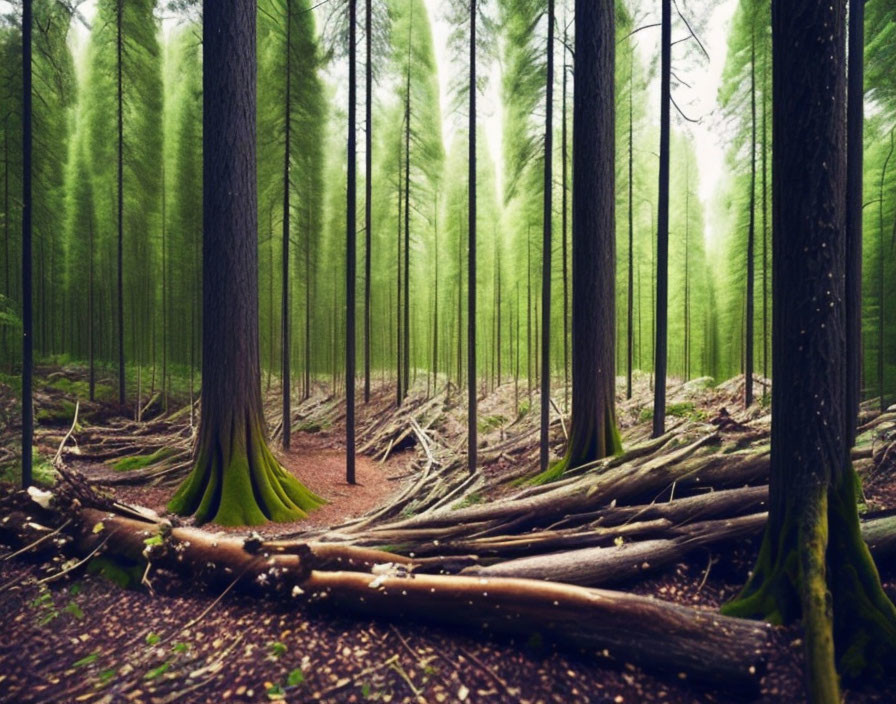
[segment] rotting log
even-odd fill
[[[724,617],[713,611],[699,610],[633,594],[524,579],[423,575],[401,577],[377,576],[358,573],[313,571],[301,588],[325,597],[325,601],[344,609],[393,618],[422,620],[529,637],[537,636],[602,654],[622,663],[631,663],[740,691],[756,692],[769,648],[770,625]]]
[[[653,598],[542,581],[416,573],[410,561],[385,553],[343,545],[325,545],[283,541],[265,541],[253,533],[249,538],[173,526],[166,521],[144,520],[71,503],[45,509],[32,502],[30,514],[50,525],[64,522],[75,554],[129,561],[148,572],[147,585],[172,570],[197,583],[281,599],[308,599],[311,604],[331,605],[391,619],[414,618],[455,626],[507,633],[528,638],[537,634],[560,644],[591,650],[620,662],[630,662],[730,688],[755,690],[768,652],[768,626],[668,603]],[[18,521],[7,521],[2,528],[5,537],[16,534]],[[34,538],[33,526],[25,537]]]

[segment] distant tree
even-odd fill
[[[22,185],[22,270],[23,344],[22,383],[22,485],[27,488],[32,481],[33,403],[32,392],[33,358],[32,264],[32,138],[33,134],[32,113],[32,41],[33,7],[32,0],[24,0],[22,16],[22,127],[23,131],[22,144]]]

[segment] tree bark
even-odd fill
[[[862,338],[862,291],[863,189],[864,75],[864,0],[849,0],[847,120],[846,251],[846,335],[847,342],[846,363],[847,368],[846,407],[846,436],[850,448],[855,442],[859,405],[861,398]]]
[[[665,417],[668,327],[668,266],[670,137],[671,67],[671,0],[662,0],[661,15],[661,102],[659,169],[656,264],[657,268],[656,287],[654,391],[653,436],[658,437],[665,432]]]
[[[22,486],[29,487],[32,481],[33,410],[32,386],[33,366],[32,238],[32,131],[32,40],[33,0],[24,0],[22,16],[23,58],[22,70],[23,80],[23,101],[22,124],[23,133],[22,214],[22,307],[23,329],[22,395]]]
[[[748,236],[746,258],[746,304],[745,327],[745,389],[744,404],[747,409],[753,404],[754,337],[754,323],[755,235],[755,203],[756,181],[756,147],[757,139],[755,61],[756,57],[755,15],[752,20],[751,33],[750,82],[751,120],[750,163],[751,165]]]
[[[576,7],[577,20],[573,139],[573,175],[572,414],[569,443],[564,459],[534,479],[537,484],[560,477],[564,471],[622,451],[615,418],[615,95],[614,75],[615,55],[615,21],[612,1],[588,2],[578,0]]]
[[[117,91],[117,292],[118,300],[117,304],[118,366],[118,403],[123,407],[126,401],[124,314],[123,255],[123,229],[124,205],[123,194],[124,188],[123,155],[124,142],[123,131],[124,120],[123,111],[123,54],[122,17],[124,0],[117,0],[116,11]]]
[[[543,473],[548,468],[549,454],[550,380],[550,352],[551,328],[550,324],[552,269],[553,211],[553,106],[554,82],[554,0],[547,0],[547,54],[545,108],[546,113],[545,126],[543,198],[542,284],[541,324],[541,357],[540,440],[539,445],[540,469]]]
[[[355,387],[356,365],[356,188],[356,20],[357,0],[349,0],[349,76],[347,193],[346,295],[346,357],[345,361],[346,389],[346,480],[348,484],[355,484]]]
[[[372,110],[372,0],[366,0],[365,5],[366,60],[365,65],[365,228],[365,269],[364,312],[364,402],[369,404],[371,384],[371,287],[372,265]]]
[[[773,366],[770,495],[769,519],[755,570],[739,598],[725,608],[729,613],[787,622],[801,617],[805,632],[808,698],[813,702],[840,702],[836,660],[843,678],[883,676],[896,653],[896,610],[882,590],[876,568],[861,535],[856,504],[856,475],[848,459],[849,443],[845,433],[847,419],[846,272],[846,103],[845,0],[819,4],[808,0],[775,0],[772,5],[774,57],[773,78],[773,228],[780,236],[773,241]]]
[[[198,522],[213,521],[223,524],[258,524],[269,520],[286,521],[298,519],[322,502],[280,466],[267,447],[260,384],[258,314],[256,135],[256,8],[253,0],[235,0],[227,3],[209,3],[203,11],[203,222],[202,409],[193,469],[170,502],[169,509],[178,514],[194,514]]]
[[[470,0],[469,73],[469,111],[468,138],[469,142],[468,169],[468,308],[467,316],[468,328],[468,379],[467,440],[468,450],[467,467],[470,474],[475,473],[477,466],[477,334],[477,172],[477,64],[476,60],[477,18],[477,0]]]

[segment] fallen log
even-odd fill
[[[374,578],[362,573],[313,571],[301,588],[321,595],[337,607],[388,618],[423,620],[458,627],[470,627],[531,638],[535,635],[600,654],[621,663],[631,663],[739,691],[756,692],[769,650],[770,625],[722,616],[715,612],[699,610],[633,594],[521,579],[425,575]]]
[[[71,545],[77,555],[129,560],[143,572],[146,585],[169,569],[199,583],[282,599],[307,598],[311,604],[335,604],[342,608],[394,619],[413,617],[459,627],[485,629],[529,637],[537,634],[560,643],[593,650],[622,662],[630,662],[738,690],[756,689],[768,649],[769,626],[663,602],[654,598],[533,580],[416,574],[410,559],[352,546],[263,540],[254,534],[244,538],[173,526],[166,521],[121,516],[109,511],[78,506],[77,500],[51,507],[54,495],[42,494],[31,512],[47,522],[54,520],[73,537]],[[16,535],[17,522],[9,521],[3,526],[4,535]],[[335,565],[351,568],[330,571]]]

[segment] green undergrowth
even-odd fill
[[[666,409],[666,415],[670,417],[682,418],[697,422],[705,420],[709,416],[705,410],[697,408],[695,403],[691,402],[682,402],[675,404],[670,404]],[[647,422],[653,419],[654,413],[652,407],[646,407],[641,410],[638,418],[639,422]]]
[[[50,487],[54,485],[57,477],[56,472],[50,460],[39,453],[38,449],[35,445],[32,449],[32,474],[34,485]],[[0,465],[0,482],[21,485],[21,462],[17,461]]]
[[[475,492],[464,497],[453,505],[451,509],[456,510],[483,503],[485,501],[485,497],[479,493]]]
[[[506,417],[499,415],[483,416],[478,422],[478,430],[482,433],[487,433],[504,425],[507,421]]]
[[[128,471],[145,468],[167,459],[176,453],[175,448],[163,447],[150,454],[146,454],[134,455],[121,458],[113,462],[112,465],[114,470],[120,472]]]

